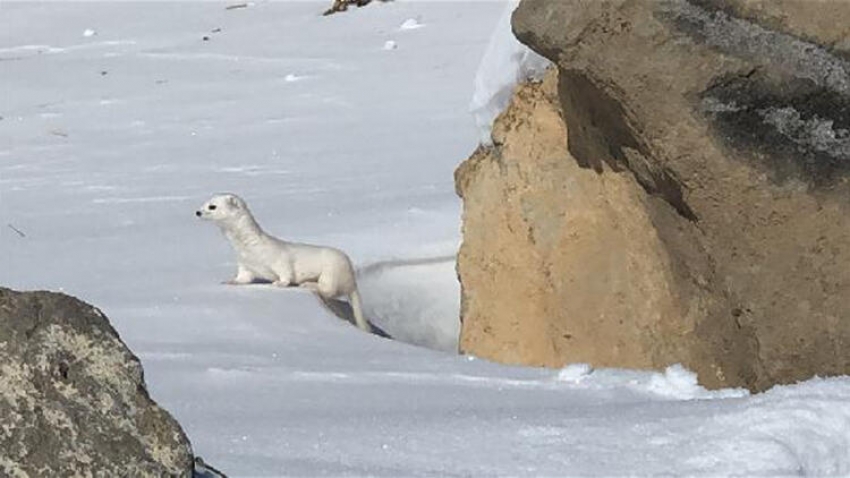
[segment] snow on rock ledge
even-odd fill
[[[494,120],[508,106],[515,86],[522,81],[532,78],[540,78],[551,62],[517,41],[511,29],[511,16],[520,0],[510,0],[496,26],[475,76],[473,96],[469,107],[479,130],[481,144],[488,145],[492,144],[491,132]]]

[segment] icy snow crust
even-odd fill
[[[557,371],[506,367],[366,335],[333,317],[306,291],[219,285],[234,272],[233,257],[215,228],[197,221],[193,210],[214,191],[242,192],[267,230],[280,236],[342,247],[361,268],[365,307],[382,326],[409,342],[447,350],[456,347],[457,281],[449,257],[458,246],[459,207],[452,186],[452,170],[476,145],[479,131],[466,112],[472,77],[505,5],[500,3],[395,2],[326,17],[317,15],[327,3],[258,2],[247,8],[226,11],[221,3],[1,3],[0,13],[0,284],[18,288],[61,289],[101,306],[144,364],[152,396],[179,418],[199,455],[233,476],[715,476],[850,475],[850,379],[817,379],[751,397],[739,390],[705,391],[689,371],[675,366],[662,373],[601,369],[579,364]],[[382,50],[388,40],[398,44],[394,51]],[[421,27],[401,28],[411,18]]]

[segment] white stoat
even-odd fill
[[[348,297],[357,326],[366,331],[371,331],[370,326],[363,316],[360,297],[356,283],[354,270],[350,260],[345,253],[335,248],[287,242],[271,236],[262,230],[252,215],[243,199],[233,194],[221,194],[211,198],[196,212],[196,216],[213,222],[219,227],[230,242],[237,255],[237,274],[228,284],[247,284],[257,281],[269,281],[276,285],[285,287],[294,285],[311,288],[326,300],[344,296]]]

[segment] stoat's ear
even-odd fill
[[[237,209],[240,207],[239,200],[233,195],[228,195],[226,199],[226,202],[228,206],[232,208]]]

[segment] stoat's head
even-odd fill
[[[223,224],[232,221],[249,213],[245,201],[235,194],[220,194],[214,196],[202,205],[195,213],[197,217],[219,223]]]

